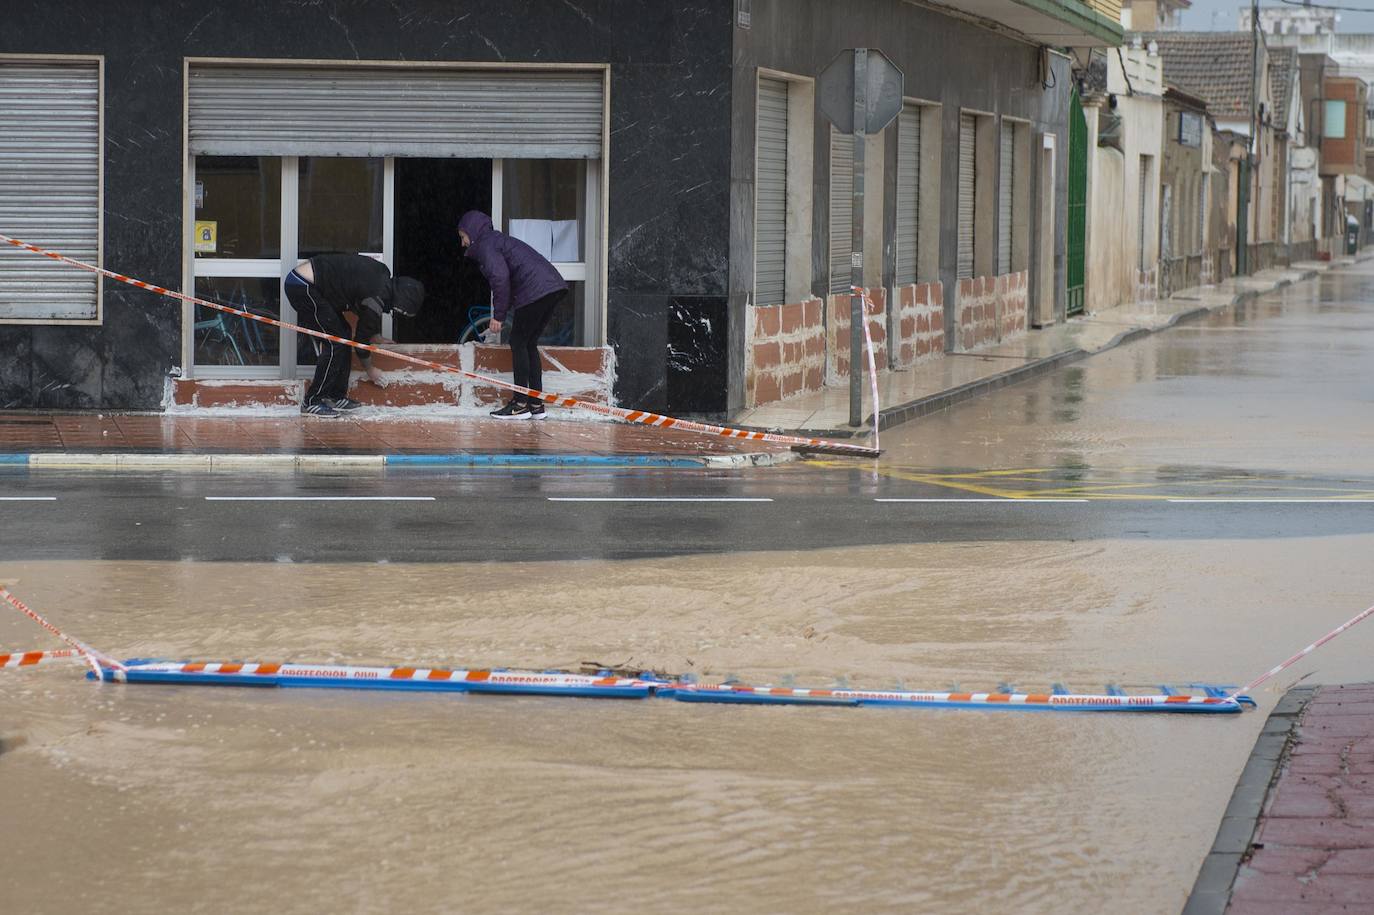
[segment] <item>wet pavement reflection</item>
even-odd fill
[[[994,393],[884,434],[882,467],[939,470],[1035,468],[1074,473],[1083,481],[1127,471],[1136,475],[1154,470],[1164,477],[1221,469],[1374,479],[1374,390],[1367,370],[1374,360],[1374,272],[1368,266],[1325,275],[1090,358],[1033,382]]]

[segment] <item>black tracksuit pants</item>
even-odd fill
[[[351,367],[351,347],[317,338],[311,338],[316,347],[317,358],[314,377],[305,394],[303,405],[311,405],[324,399],[335,400],[344,398],[347,393]],[[285,286],[288,300],[296,312],[300,325],[347,339],[351,338],[352,331],[339,308],[322,299],[315,285],[288,281]]]
[[[513,310],[509,340],[512,356],[514,384],[542,391],[542,365],[538,350],[538,342],[554,311],[567,294],[567,289],[556,291],[524,306]],[[514,399],[518,402],[525,399],[530,405],[542,403],[538,398],[516,395]]]

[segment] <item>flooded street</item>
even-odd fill
[[[1211,718],[693,706],[663,701],[603,701],[89,684],[76,666],[0,677],[4,730],[28,741],[0,759],[6,833],[24,836],[25,855],[0,858],[0,879],[17,911],[54,911],[155,888],[160,903],[199,912],[222,908],[221,887],[236,886],[235,903],[290,911],[495,909],[595,911],[622,898],[663,909],[818,911],[857,904],[884,911],[1095,911],[1105,897],[1129,911],[1177,911],[1263,717]],[[611,581],[597,563],[554,563],[509,570],[523,587],[473,567],[42,563],[8,566],[38,607],[62,608],[63,624],[121,655],[569,667],[591,659],[761,681],[827,685],[835,675],[865,686],[989,686],[999,677],[1031,688],[1056,678],[1085,691],[1112,682],[1248,679],[1365,597],[1371,537],[1304,542],[939,545],[622,563]],[[1355,639],[1327,650],[1316,665],[1323,679],[1367,676],[1367,645]],[[5,645],[43,642],[20,619],[0,630]],[[1308,613],[1312,582],[1295,580],[1293,569],[1320,570],[1323,602]],[[62,904],[43,874],[63,873]]]
[[[585,661],[756,683],[988,690],[1003,682],[1028,690],[1248,680],[1374,601],[1374,418],[1367,369],[1374,344],[1370,273],[1354,272],[1288,290],[887,433],[877,466],[838,462],[715,474],[594,473],[105,477],[26,474],[2,478],[5,494],[51,501],[7,502],[0,580],[63,628],[118,657],[576,669]],[[201,913],[239,906],[285,912],[605,911],[614,908],[717,912],[1178,912],[1268,710],[1300,676],[1333,683],[1369,679],[1372,631],[1361,627],[1258,691],[1259,713],[1214,717],[714,706],[672,702],[91,684],[76,663],[0,674],[0,828],[12,853],[0,857],[6,912],[104,910],[114,898]],[[58,640],[12,612],[0,615],[0,650],[59,648]],[[325,493],[377,501],[292,504]]]

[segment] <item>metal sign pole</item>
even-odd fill
[[[863,351],[860,340],[866,328],[863,290],[866,136],[880,133],[896,118],[902,107],[903,79],[901,71],[878,49],[859,48],[841,51],[820,74],[817,83],[819,107],[840,134],[853,134],[851,218],[850,360],[849,385],[850,400],[849,425],[855,427],[862,425]]]
[[[854,110],[851,233],[850,355],[849,370],[849,425],[856,428],[862,424],[862,391],[863,369],[861,340],[865,316],[861,290],[863,286],[864,191],[865,173],[868,72],[868,51],[865,47],[854,50]]]

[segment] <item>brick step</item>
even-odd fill
[[[510,396],[505,389],[477,382],[454,373],[445,373],[378,355],[375,363],[388,377],[385,389],[365,381],[356,360],[348,395],[366,405],[402,408],[441,405],[477,408],[501,402]],[[213,407],[283,407],[299,405],[307,383],[305,379],[287,380],[172,379],[168,406],[200,408]],[[610,402],[614,380],[614,356],[609,347],[541,347],[544,384],[549,391],[604,403]],[[394,346],[398,352],[506,380],[511,379],[511,361],[509,347],[468,344],[461,346]]]

